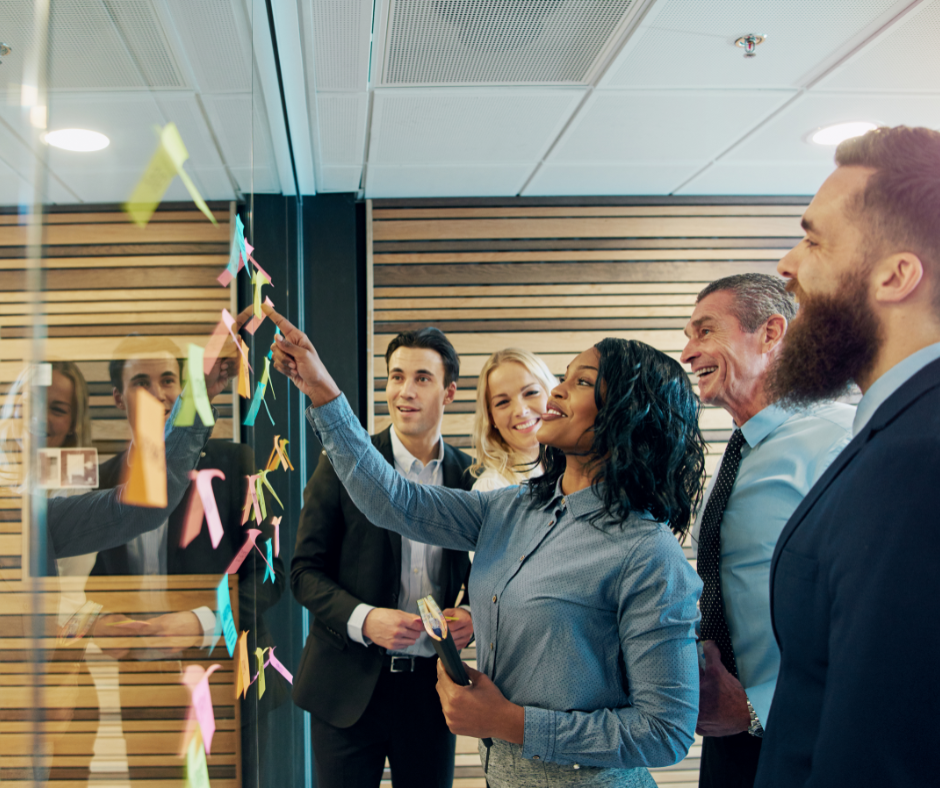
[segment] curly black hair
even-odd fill
[[[625,522],[630,514],[647,512],[658,521],[666,523],[677,536],[684,535],[702,494],[704,474],[705,443],[699,427],[700,403],[681,365],[663,353],[639,341],[606,338],[595,346],[600,357],[595,393],[598,413],[594,423],[589,469],[594,472],[593,487],[604,503],[603,515]],[[541,505],[549,501],[566,466],[565,454],[560,450],[543,445],[540,453],[545,474],[529,482],[530,491]]]

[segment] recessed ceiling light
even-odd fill
[[[70,151],[81,152],[89,152],[96,151],[106,148],[110,143],[109,137],[94,131],[82,129],[63,129],[50,132],[44,135],[44,141],[51,146]]]
[[[813,143],[820,145],[837,145],[845,140],[861,135],[878,127],[875,123],[867,122],[847,122],[833,125],[822,128],[813,133],[810,138]]]

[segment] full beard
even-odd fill
[[[834,399],[848,392],[854,382],[871,370],[881,343],[880,325],[869,305],[866,278],[857,274],[844,277],[835,295],[800,297],[799,313],[790,325],[777,360],[769,372],[766,387],[770,398],[785,407],[802,408],[820,400]],[[787,288],[799,293],[799,286],[794,280]]]

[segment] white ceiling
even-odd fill
[[[253,192],[359,192],[369,197],[728,194],[812,194],[831,169],[832,150],[806,143],[806,135],[822,125],[847,120],[940,127],[940,0],[513,0],[272,0],[276,52],[263,0],[56,0],[53,6],[49,126],[94,128],[113,139],[110,148],[87,155],[45,149],[20,99],[33,54],[33,0],[5,0],[0,40],[14,47],[0,66],[0,86],[11,86],[0,108],[0,206],[27,200],[41,158],[47,160],[47,199],[52,202],[118,202],[126,199],[156,146],[153,127],[175,121],[191,154],[187,167],[206,199],[227,199]],[[745,59],[733,40],[749,32],[768,36],[753,59]],[[185,189],[175,181],[166,199],[186,199]]]

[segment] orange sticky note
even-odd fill
[[[247,631],[243,631],[240,635],[236,649],[238,662],[236,681],[236,697],[246,696],[248,688],[250,685],[250,671],[248,662],[247,643]]]
[[[134,436],[128,456],[128,474],[121,496],[122,502],[138,506],[160,508],[167,506],[167,485],[164,434],[164,406],[143,388],[135,388],[131,394],[135,401],[132,427]]]

